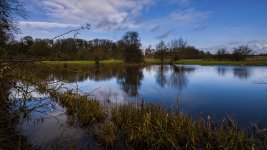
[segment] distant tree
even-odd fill
[[[146,47],[145,54],[145,56],[152,56],[153,54],[153,50],[151,45],[149,45],[147,49]]]
[[[213,56],[210,52],[211,51],[207,51],[204,55],[204,57],[202,58],[207,59],[212,59],[212,55]]]
[[[32,55],[31,56],[40,58],[47,57],[51,54],[51,43],[50,43],[51,41],[50,40],[38,39],[36,40],[35,40],[34,44],[32,44],[28,51],[28,54]]]
[[[89,59],[89,56],[90,54],[88,50],[89,49],[81,48],[77,51],[78,59],[80,59],[84,60]]]
[[[143,54],[140,48],[141,46],[140,40],[138,32],[130,31],[125,33],[120,41],[123,47],[124,57],[124,61],[127,63],[134,63],[143,62]]]
[[[167,55],[167,47],[164,41],[161,40],[156,46],[156,50],[155,55],[158,59],[160,59],[161,64],[163,64],[163,62]]]
[[[249,55],[253,54],[253,53],[252,49],[247,46],[242,45],[242,46],[237,47],[239,48],[234,48],[234,50],[232,54],[234,59],[238,61],[243,60]]]
[[[104,52],[103,48],[98,48],[93,50],[92,56],[94,60],[96,65],[99,65],[99,61],[104,58],[104,56],[105,52]]]
[[[171,40],[170,44],[171,54],[172,61],[174,61],[174,62],[178,60],[179,58],[180,60],[180,56],[182,52],[188,45],[187,41],[181,38],[177,39]]]
[[[219,60],[226,59],[229,54],[225,48],[222,48],[218,49],[218,50],[216,54],[217,59]]]
[[[19,49],[21,54],[23,54],[27,53],[27,52],[31,46],[33,43],[34,45],[34,41],[32,37],[30,36],[26,36],[22,38],[21,37],[20,44],[20,49]]]
[[[6,44],[6,50],[7,54],[11,57],[12,56],[18,55],[19,53],[20,46],[20,42],[19,42],[16,40],[12,40]]]

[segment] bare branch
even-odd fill
[[[86,26],[81,26],[80,28],[72,30],[69,31],[59,35],[53,38],[52,40],[54,40],[65,35],[69,34],[73,32],[75,32],[74,36],[76,37],[79,33],[78,31],[83,30],[90,30],[91,26],[91,25],[87,23]]]

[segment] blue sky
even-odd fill
[[[230,50],[234,47],[245,44],[248,45],[257,52],[267,52],[267,1],[265,0],[23,0],[28,11],[28,15],[27,19],[18,19],[21,29],[21,33],[18,37],[29,35],[35,38],[51,38],[71,29],[79,28],[82,25],[89,23],[93,26],[90,31],[81,31],[78,37],[86,39],[102,38],[111,39],[115,41],[119,40],[125,31],[138,31],[144,48],[150,44],[153,46],[162,39],[167,42],[173,39],[181,37],[187,40],[189,44],[204,50],[215,51],[219,48],[223,47]],[[71,37],[71,34],[64,37]]]

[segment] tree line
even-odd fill
[[[165,61],[172,63],[180,59],[206,59],[229,60],[238,60],[236,61],[244,60],[248,56],[253,54],[253,51],[247,46],[241,46],[234,48],[232,52],[230,52],[225,49],[219,49],[216,54],[211,54],[209,51],[205,52],[194,47],[189,45],[187,41],[182,38],[175,39],[168,42],[162,41],[162,40],[153,47],[150,45],[144,50],[141,49],[141,45],[140,38],[138,32],[130,31],[124,34],[121,39],[115,42],[111,40],[105,39],[99,39],[87,40],[75,38],[59,39],[55,40],[47,39],[34,39],[30,36],[26,36],[18,40],[8,40],[5,44],[5,50],[1,52],[9,58],[32,59],[59,60],[93,60],[97,63],[102,60],[109,59],[121,59],[125,61],[130,63],[143,62],[145,57],[159,59],[162,64]]]
[[[217,54],[216,52],[215,58],[218,60],[230,60],[228,59],[240,61],[241,60],[245,60],[249,55],[253,55],[254,54],[253,50],[246,45],[242,45],[240,46],[235,48],[234,47],[232,52],[227,51],[225,48],[222,48],[218,49]]]
[[[159,59],[162,64],[165,60],[169,61],[169,63],[173,63],[178,60],[181,59],[208,59],[212,58],[212,54],[209,51],[205,52],[194,47],[195,46],[190,46],[187,41],[182,38],[178,38],[178,39],[171,40],[170,42],[166,43],[166,42],[162,40],[154,46],[156,47],[154,48],[152,48],[151,44],[145,51],[145,55],[148,57],[153,57]]]

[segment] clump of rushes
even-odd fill
[[[251,144],[245,140],[245,137],[242,131],[237,130],[235,123],[229,117],[216,124],[212,124],[210,119],[201,119],[194,121],[189,117],[187,117],[180,113],[170,113],[166,112],[162,106],[154,105],[151,104],[142,106],[138,106],[131,104],[124,105],[113,108],[112,113],[112,120],[116,126],[117,125],[119,130],[121,130],[124,137],[123,139],[133,147],[139,149],[231,149],[235,150],[246,149],[250,149]]]
[[[63,107],[65,107],[68,115],[75,118],[76,116],[77,120],[76,121],[78,122],[79,126],[91,126],[96,123],[102,122],[106,117],[107,116],[106,112],[104,108],[98,100],[88,98],[88,96],[78,95],[70,91],[63,93],[58,93],[54,94],[54,95]]]
[[[254,149],[254,144],[248,140],[248,136],[244,134],[244,132],[238,129],[234,120],[228,117],[220,121],[213,121],[210,116],[206,119],[202,117],[196,120],[194,120],[190,117],[178,112],[167,112],[162,105],[146,104],[132,104],[132,103],[117,105],[110,107],[104,107],[100,101],[92,100],[86,96],[73,94],[71,91],[57,96],[60,103],[67,109],[68,115],[73,116],[80,126],[87,126],[94,127],[92,133],[95,134],[100,143],[107,148],[114,148],[123,143],[126,148],[143,149],[187,149],[191,150],[202,149],[228,149],[235,150]]]
[[[113,123],[115,122],[109,121],[106,122],[102,124],[101,123],[99,127],[95,132],[95,133],[98,138],[100,143],[102,144],[107,148],[114,148],[115,143],[116,145],[117,139],[117,126]]]

